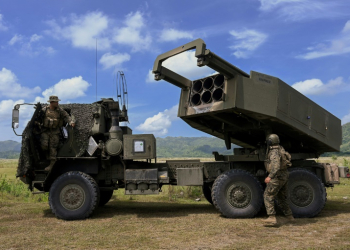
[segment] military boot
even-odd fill
[[[291,223],[295,222],[295,217],[294,219],[293,215],[288,215],[284,217],[287,219],[287,222]]]
[[[277,220],[275,215],[269,215],[269,217],[268,218],[264,220],[264,226],[267,227],[273,227],[277,225]]]
[[[49,172],[49,170],[50,172],[52,168],[56,161],[57,160],[52,160],[51,159],[50,164],[49,166],[45,168],[45,171]]]

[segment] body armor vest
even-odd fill
[[[44,127],[49,128],[56,129],[54,128],[62,127],[63,125],[63,121],[61,118],[60,112],[58,109],[52,110],[49,109],[51,108],[46,108],[45,112],[45,116],[43,124]]]

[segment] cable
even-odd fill
[[[97,100],[97,37],[96,40],[96,61],[95,59],[96,63],[96,102]]]

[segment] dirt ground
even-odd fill
[[[282,215],[278,216],[279,226],[275,228],[264,228],[262,221],[266,216],[263,211],[254,219],[228,219],[221,216],[212,205],[203,198],[198,202],[193,199],[169,198],[166,192],[153,196],[124,196],[122,190],[115,191],[111,201],[104,206],[97,209],[90,219],[79,221],[65,221],[57,219],[51,212],[49,205],[45,202],[26,202],[19,197],[11,197],[4,195],[0,195],[0,249],[168,249],[350,249],[350,179],[341,178],[341,184],[327,189],[328,199],[325,207],[316,218],[298,219],[292,224],[287,224]],[[16,166],[12,161],[6,162],[2,161],[0,168],[11,180],[14,176]]]
[[[264,228],[261,221],[267,216],[262,213],[252,219],[228,219],[221,216],[212,205],[205,201],[196,202],[191,200],[179,199],[175,201],[168,201],[159,196],[138,196],[130,200],[119,192],[115,192],[112,200],[103,207],[97,209],[91,218],[81,221],[65,221],[57,219],[51,212],[47,203],[40,202],[34,203],[27,203],[19,201],[0,200],[0,249],[129,249],[350,249],[350,179],[342,179],[342,183],[333,189],[327,189],[328,199],[326,206],[316,218],[298,219],[292,224],[286,224],[282,215],[278,216],[279,227],[273,228]]]

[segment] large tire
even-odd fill
[[[291,170],[287,186],[288,190],[288,198],[291,210],[292,210],[294,217],[301,218],[310,218],[318,215],[325,205],[327,196],[324,184],[322,182],[315,174],[305,169],[297,168]]]
[[[234,169],[220,175],[215,181],[212,188],[212,197],[214,206],[221,212],[223,216],[230,218],[250,218],[255,216],[260,210],[263,204],[263,190],[260,183],[253,175],[246,171],[238,169]]]
[[[58,218],[66,220],[73,220],[84,219],[90,216],[96,207],[98,203],[100,194],[98,186],[95,180],[90,176],[82,172],[72,171],[73,172],[68,172],[62,175],[55,180],[50,189],[49,196],[49,204],[52,211]]]
[[[213,201],[211,195],[212,187],[212,183],[205,183],[202,187],[202,191],[204,196],[209,203],[213,204]]]
[[[113,190],[108,190],[104,191],[100,191],[100,195],[99,206],[103,206],[107,203],[108,203],[111,198],[113,195]]]

